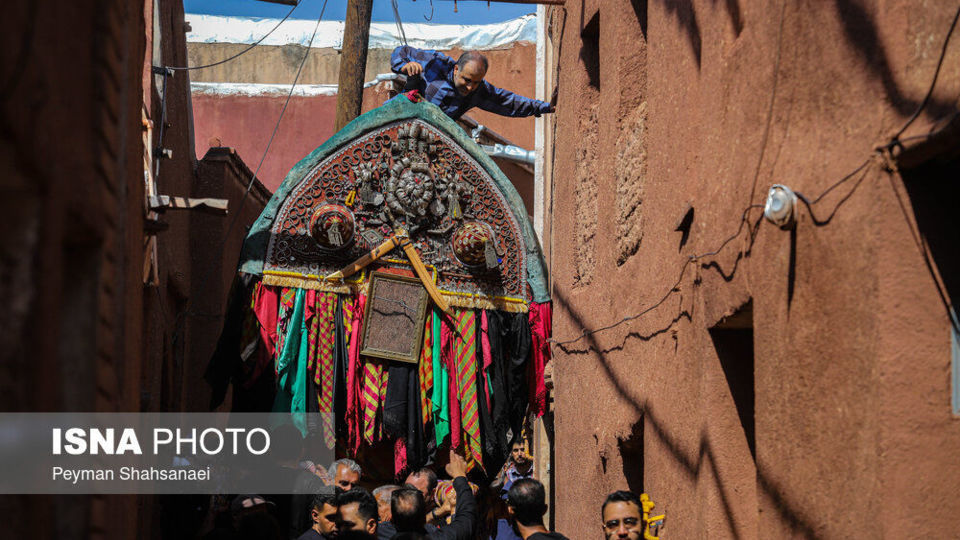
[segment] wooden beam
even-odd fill
[[[150,210],[156,212],[161,212],[169,210],[197,210],[217,215],[227,215],[228,209],[228,202],[226,199],[208,198],[191,198],[163,195],[149,196],[149,202]]]
[[[335,131],[338,131],[360,114],[362,103],[362,95],[367,57],[370,25],[373,0],[349,0],[346,13],[338,83],[338,93],[335,123]]]

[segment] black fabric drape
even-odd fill
[[[495,451],[504,455],[509,454],[509,444],[513,438],[519,436],[528,403],[528,390],[526,372],[532,345],[532,340],[527,315],[523,313],[511,313],[489,310],[487,314],[488,322],[488,333],[491,347],[492,365],[493,406],[491,413],[495,442]]]
[[[247,314],[253,289],[258,277],[250,274],[238,273],[234,279],[230,289],[223,327],[214,352],[205,371],[204,378],[211,388],[210,410],[213,410],[223,403],[229,383],[241,373],[241,345],[244,321]]]
[[[334,401],[333,412],[336,424],[336,431],[338,440],[346,440],[347,427],[346,422],[346,391],[347,385],[346,380],[348,364],[348,339],[345,328],[343,312],[344,295],[337,295],[337,305],[335,311],[334,382]]]
[[[408,415],[409,383],[410,371],[415,368],[415,364],[392,362],[387,366],[388,372],[387,387],[383,405],[383,426],[385,435],[392,439],[406,435],[408,424]]]
[[[385,435],[390,438],[405,438],[407,461],[410,470],[419,469],[426,461],[426,451],[419,396],[419,377],[417,364],[401,362],[392,362],[389,366],[387,388],[383,406],[383,423]]]
[[[487,406],[486,393],[486,384],[482,376],[484,363],[482,350],[482,319],[478,316],[475,336],[481,336],[477,341],[477,389],[484,468],[488,472],[499,470],[507,456],[503,442],[504,436],[498,437],[494,425],[491,408]],[[493,365],[491,364],[489,374],[492,380],[493,372]],[[493,392],[490,392],[492,405]]]
[[[411,369],[408,378],[408,406],[406,443],[407,453],[407,460],[410,472],[424,467],[428,459],[428,450],[422,418],[422,406],[419,393],[420,387],[419,370],[417,364],[411,364]]]

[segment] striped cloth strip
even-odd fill
[[[372,443],[379,438],[376,428],[376,421],[378,408],[381,401],[381,387],[383,380],[383,367],[381,363],[370,358],[362,357],[364,364],[361,400],[363,407],[363,437],[368,443]]]
[[[476,333],[476,316],[474,310],[458,310],[456,318],[455,354],[458,376],[458,388],[461,410],[461,417],[467,454],[471,459],[473,465],[483,468],[480,435],[479,412],[477,390]]]
[[[431,311],[426,319],[424,334],[424,340],[421,352],[419,368],[420,396],[422,417],[422,424],[427,426],[432,415],[432,406],[431,394],[433,386],[433,348],[432,344],[433,322],[434,315]]]
[[[318,397],[318,409],[321,414],[324,441],[328,449],[333,449],[335,445],[335,424],[333,416],[335,363],[334,357],[336,328],[335,311],[337,303],[337,297],[335,293],[318,292],[316,296],[316,304],[315,315],[316,327],[317,361],[314,372],[314,379],[319,390]]]

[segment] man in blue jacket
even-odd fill
[[[464,52],[456,61],[442,53],[430,50],[423,50],[408,46],[402,46],[395,49],[391,56],[391,67],[394,72],[406,74],[408,78],[407,89],[419,89],[426,100],[440,107],[447,115],[456,120],[471,108],[476,107],[499,115],[516,117],[535,116],[554,112],[554,106],[544,101],[527,98],[497,87],[484,80],[489,65],[485,56],[475,51]]]

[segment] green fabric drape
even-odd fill
[[[438,448],[450,433],[449,390],[449,375],[441,359],[440,351],[441,319],[435,308],[432,319],[432,342],[433,386],[432,399],[433,407],[434,429]]]
[[[308,339],[307,322],[304,315],[306,290],[297,288],[293,309],[291,313],[283,348],[277,360],[278,388],[273,407],[273,412],[302,413],[292,415],[293,424],[305,435],[306,425],[304,413],[306,412],[306,396],[307,378],[306,367],[308,358]]]

